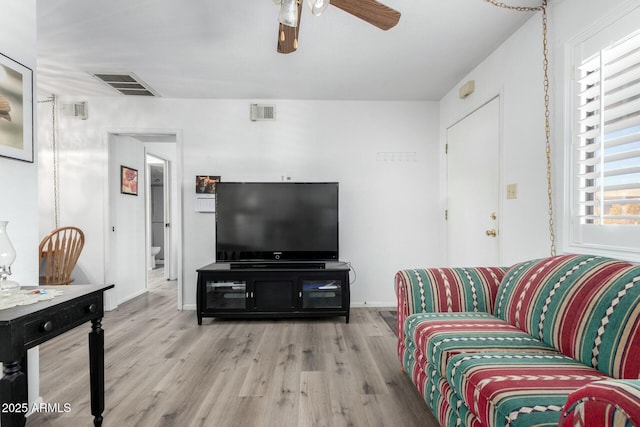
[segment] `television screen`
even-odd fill
[[[216,189],[216,257],[218,261],[281,260],[338,260],[338,183],[247,183],[219,182]]]

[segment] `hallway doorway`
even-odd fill
[[[180,211],[177,201],[181,200],[179,187],[173,178],[178,175],[178,132],[160,133],[113,133],[108,134],[109,148],[109,230],[107,242],[108,259],[105,276],[109,282],[115,284],[116,306],[149,290],[149,272],[155,267],[153,279],[161,272],[163,280],[173,283],[178,301],[178,309],[182,309],[182,284],[179,276],[181,244]],[[123,165],[137,170],[138,184],[137,196],[123,195],[120,186],[119,169]]]

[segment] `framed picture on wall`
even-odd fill
[[[216,183],[220,182],[221,176],[199,175],[196,178],[195,184],[196,194],[216,194]]]
[[[138,196],[138,170],[125,166],[121,166],[121,193],[125,194]]]
[[[31,69],[0,53],[0,156],[28,162],[34,162],[33,131],[33,73]]]

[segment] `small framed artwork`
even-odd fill
[[[138,196],[138,170],[125,166],[121,166],[121,193],[125,194]]]
[[[33,131],[33,73],[31,69],[0,53],[0,156],[28,162],[34,162]]]
[[[196,176],[196,180],[195,184],[196,194],[216,194],[216,183],[220,182],[221,176],[204,176],[200,175]]]

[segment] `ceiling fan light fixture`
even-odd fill
[[[296,27],[298,23],[298,0],[282,0],[282,2],[278,20],[281,24],[291,27]]]
[[[330,0],[307,0],[307,3],[310,8],[312,13],[315,17],[320,15],[326,10],[330,3]]]

